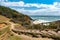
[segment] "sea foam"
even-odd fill
[[[37,24],[49,22],[51,21],[41,20],[37,20],[33,21],[33,24]]]

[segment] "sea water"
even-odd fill
[[[35,15],[31,15],[30,17],[34,20],[39,20],[50,21],[55,21],[60,20],[60,16],[47,16]]]

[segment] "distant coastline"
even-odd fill
[[[38,24],[40,23],[51,22],[60,20],[60,16],[56,16],[48,15],[50,16],[44,15],[31,15],[29,16],[33,19],[33,23]]]
[[[34,20],[40,20],[51,21],[55,21],[60,20],[60,16],[55,16],[49,15],[51,16],[43,15],[30,15],[30,17]]]
[[[28,15],[31,16],[43,16],[48,17],[46,16],[51,17],[49,16],[54,17],[58,17],[59,16],[60,18],[60,15]]]

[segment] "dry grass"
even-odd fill
[[[20,38],[23,40],[54,40],[50,38],[33,38],[26,35],[20,35]]]
[[[0,22],[10,20],[4,16],[0,15]]]
[[[3,24],[0,24],[0,28],[5,27],[7,25]]]

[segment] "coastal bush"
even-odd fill
[[[9,7],[0,6],[0,15],[2,15],[10,19],[10,21],[17,23],[19,23],[25,25],[30,25],[30,23],[32,19],[27,15],[21,14],[23,13],[18,12],[15,10],[8,8]]]
[[[1,30],[0,31],[0,35],[1,35],[6,32],[8,32],[9,28],[7,28],[9,27],[5,28]]]
[[[38,29],[39,30],[43,28],[40,24],[36,25],[32,25],[30,28],[34,29]]]
[[[9,40],[21,40],[21,38],[14,35],[11,36],[11,35],[6,39]]]

